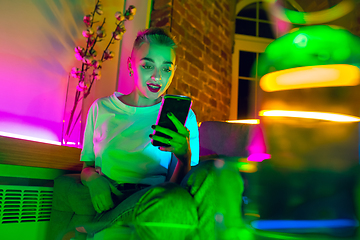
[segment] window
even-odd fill
[[[257,117],[256,108],[256,103],[257,69],[259,54],[265,51],[266,47],[278,36],[277,30],[273,31],[274,27],[265,9],[265,1],[249,0],[242,0],[237,2],[236,9],[237,12],[235,26],[235,39],[234,52],[232,58],[233,62],[232,85],[230,111],[230,120],[241,119],[249,119]],[[297,11],[303,11],[299,5],[293,0],[282,1],[285,8]]]
[[[250,36],[267,38],[271,39],[275,39],[275,35],[273,34],[272,25],[263,6],[263,2],[256,2],[251,4],[250,4],[245,7],[237,14],[236,19],[235,33],[238,34],[248,35]]]
[[[239,53],[239,60],[238,83],[238,96],[237,119],[246,119],[255,118],[255,112],[254,112],[256,89],[257,62],[258,62],[259,53],[257,52],[246,51],[240,50]]]

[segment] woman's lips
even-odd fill
[[[161,88],[161,85],[155,84],[147,84],[147,86],[149,90],[150,91],[154,93],[159,92]]]

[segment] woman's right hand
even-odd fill
[[[111,197],[111,186],[110,188],[111,183],[104,177],[99,175],[97,177],[87,182],[86,185],[88,186],[90,193],[92,202],[95,210],[99,213],[106,211],[114,207],[114,205],[113,201]]]

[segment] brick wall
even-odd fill
[[[177,68],[173,82],[168,91],[169,94],[180,94],[190,96],[193,100],[193,109],[197,116],[198,121],[221,120],[225,120],[229,118],[230,106],[232,49],[233,40],[232,39],[234,23],[232,19],[234,8],[231,0],[154,0],[153,9],[151,16],[151,26],[162,27],[168,28],[178,41],[177,58]]]

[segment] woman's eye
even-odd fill
[[[142,67],[145,69],[152,69],[152,66],[148,65],[143,65]]]
[[[171,72],[171,69],[169,68],[165,68],[162,70],[168,73]]]

